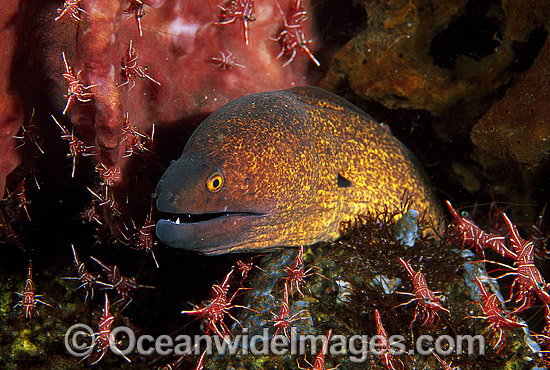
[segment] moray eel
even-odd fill
[[[158,210],[174,214],[177,219],[158,221],[156,228],[157,237],[169,246],[209,254],[258,251],[279,246],[309,245],[321,241],[336,240],[340,235],[340,223],[370,212],[400,206],[404,192],[412,196],[412,208],[436,220],[441,212],[423,172],[414,155],[385,128],[364,112],[349,102],[320,88],[310,87],[295,87],[287,90],[252,94],[229,103],[213,113],[203,121],[190,138],[178,160],[171,163],[158,184],[156,192]]]

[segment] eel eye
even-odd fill
[[[213,193],[218,192],[222,187],[224,183],[224,178],[222,174],[220,172],[216,171],[209,177],[206,183],[207,190]]]

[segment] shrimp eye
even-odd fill
[[[207,190],[213,193],[218,192],[222,187],[224,183],[224,178],[222,174],[220,172],[216,171],[209,177],[206,183]]]

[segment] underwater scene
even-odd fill
[[[550,0],[4,0],[0,25],[0,369],[396,369],[546,369],[550,362],[550,197]]]

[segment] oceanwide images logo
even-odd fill
[[[123,326],[115,327],[110,334],[108,346],[98,346],[98,335],[86,324],[75,324],[68,329],[65,335],[65,345],[69,353],[75,357],[86,358],[94,354],[103,356],[109,350],[115,354],[126,357],[134,353],[142,356],[199,355],[204,352],[208,355],[216,354],[223,355],[270,355],[281,356],[285,355],[314,356],[321,352],[326,335],[299,335],[294,327],[289,338],[284,335],[272,335],[269,328],[264,328],[262,334],[250,335],[248,329],[243,327],[243,333],[233,337],[227,336],[223,338],[217,335],[180,335],[174,338],[168,335],[153,336],[145,335],[136,336],[130,328]],[[380,336],[354,335],[349,337],[341,335],[333,335],[328,342],[326,353],[335,356],[347,356],[352,362],[361,363],[373,356],[393,355],[398,356],[403,354],[428,356],[434,353],[443,356],[452,354],[485,355],[485,340],[483,336],[458,335],[454,337],[447,335],[436,337],[425,335],[419,336],[413,348],[407,348],[404,336],[395,335],[387,338]]]

